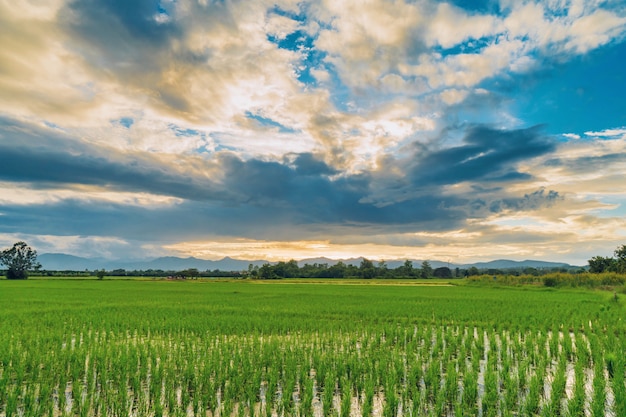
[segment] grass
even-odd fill
[[[606,388],[613,391],[615,413],[625,408],[624,362],[620,354],[626,347],[625,307],[608,292],[538,287],[420,286],[408,281],[350,281],[286,280],[274,282],[223,280],[172,281],[156,280],[42,280],[0,282],[0,416],[45,414],[81,416],[152,415],[203,415],[207,410],[236,415],[261,415],[276,411],[289,415],[312,415],[316,410],[330,416],[347,415],[349,409],[395,416],[398,410],[415,410],[422,414],[442,413],[475,413],[480,407],[484,415],[549,413],[553,409],[579,412],[586,398],[595,416],[605,411]],[[576,385],[572,394],[564,389],[565,369],[575,369]],[[595,375],[588,385],[596,388],[588,393],[580,378]],[[543,392],[543,385],[557,381],[549,397]],[[384,405],[375,406],[381,397]]]

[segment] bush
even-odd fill
[[[558,282],[557,281],[556,277],[548,276],[544,278],[543,283],[544,281],[544,286],[549,287],[556,287]]]
[[[26,270],[22,270],[8,269],[6,273],[6,278],[9,279],[27,279],[28,275]]]

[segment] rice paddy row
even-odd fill
[[[371,416],[473,415],[490,416],[537,415],[626,416],[624,307],[603,292],[561,291],[459,287],[431,287],[304,284],[288,285],[239,282],[133,282],[55,281],[0,282],[0,334],[0,416]]]

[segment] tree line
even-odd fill
[[[78,272],[74,271],[45,271],[41,274],[50,276],[61,275],[93,275],[101,279],[106,275],[113,276],[142,276],[184,278],[211,277],[223,277],[265,279],[296,278],[363,278],[367,279],[378,278],[459,278],[483,275],[531,275],[538,276],[550,272],[585,272],[582,268],[574,270],[524,268],[520,270],[503,270],[492,269],[480,270],[474,266],[466,269],[443,267],[433,268],[428,261],[423,261],[419,267],[414,267],[412,261],[408,260],[396,268],[390,268],[384,260],[377,263],[365,258],[361,261],[359,266],[338,262],[332,265],[325,263],[304,264],[301,268],[295,260],[283,261],[274,264],[266,263],[260,266],[250,264],[246,271],[199,271],[194,268],[178,271],[149,270],[145,271],[128,271],[121,269],[106,271],[102,270]],[[0,251],[0,264],[6,267],[5,274],[8,279],[27,279],[29,271],[39,271],[41,266],[37,261],[37,252],[24,242],[17,242],[10,248]],[[626,275],[626,245],[621,245],[614,252],[614,257],[596,256],[588,260],[588,270],[592,273],[611,272]]]
[[[250,264],[245,276],[254,279],[306,278],[362,278],[366,279],[381,278],[461,278],[467,275],[468,271],[457,268],[453,270],[448,267],[433,268],[428,261],[423,261],[420,267],[414,267],[412,261],[407,260],[397,268],[389,268],[385,261],[375,263],[368,259],[363,259],[358,266],[341,262],[334,264],[322,263],[306,264],[300,267],[296,260],[284,261],[273,264],[266,263],[260,266]]]
[[[596,256],[588,260],[589,270],[592,273],[596,273],[613,272],[622,274],[626,273],[626,245],[620,245],[614,252],[614,257],[608,257]]]

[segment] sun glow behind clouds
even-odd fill
[[[370,243],[357,244],[333,243],[326,241],[291,241],[287,242],[275,241],[262,241],[247,239],[239,239],[226,241],[186,242],[167,246],[165,248],[183,256],[192,256],[207,259],[220,259],[224,257],[231,257],[250,260],[257,259],[272,261],[285,261],[291,259],[302,259],[324,257],[330,259],[345,259],[363,257],[375,260],[383,260],[402,259],[426,257],[430,259],[439,256],[460,258],[458,253],[452,248],[437,247],[433,245],[428,247],[398,246]],[[475,254],[468,254],[468,259]]]
[[[225,257],[250,260],[263,260],[274,262],[294,259],[298,260],[324,257],[333,260],[363,257],[376,261],[403,260],[407,259],[448,261],[459,264],[498,259],[524,260],[529,258],[545,259],[547,254],[554,253],[560,254],[563,261],[578,262],[576,254],[572,254],[570,245],[562,243],[558,238],[549,240],[549,233],[538,230],[544,237],[543,241],[536,240],[530,245],[525,241],[520,242],[501,236],[493,241],[481,232],[465,232],[461,231],[452,233],[454,239],[448,234],[417,234],[419,240],[427,239],[433,242],[411,245],[376,243],[367,243],[359,244],[324,241],[263,241],[248,239],[233,239],[225,241],[207,241],[185,242],[164,246],[164,249],[183,257],[191,256],[203,259],[219,260]],[[489,229],[490,233],[508,235],[513,232],[522,235],[532,235],[534,231],[528,231],[521,224],[520,227],[503,226],[498,233]],[[400,236],[399,240],[412,240],[413,237]]]
[[[182,199],[173,197],[139,192],[121,192],[100,187],[88,186],[76,186],[71,189],[44,189],[42,190],[34,189],[24,186],[17,188],[12,183],[0,182],[0,204],[23,206],[38,204],[53,204],[67,200],[88,202],[97,201],[103,204],[111,203],[144,207],[148,206],[157,207],[162,207],[171,206],[183,202]]]

